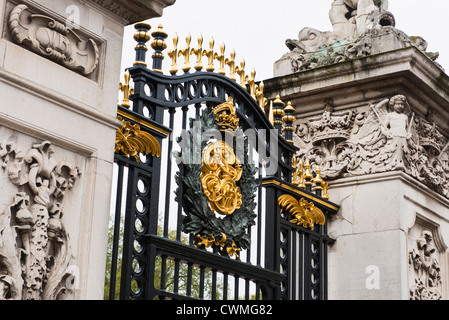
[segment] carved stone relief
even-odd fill
[[[374,104],[370,104],[357,110],[334,111],[332,101],[328,101],[323,114],[319,116],[297,121],[294,137],[295,144],[301,148],[297,155],[298,161],[304,158],[321,167],[323,177],[330,179],[363,175],[398,170],[402,171],[410,175],[445,197],[449,197],[449,140],[442,135],[432,116],[431,109],[426,117],[416,115],[411,109],[405,96],[398,95]]]
[[[27,5],[22,4],[14,7],[9,16],[8,25],[12,41],[22,46],[71,70],[76,71],[85,76],[92,74],[97,68],[100,56],[98,46],[93,39],[83,37],[74,29],[68,27],[64,24],[47,15],[35,14],[30,11]]]
[[[286,44],[290,51],[283,56],[279,62],[286,61],[290,63],[290,72],[296,72],[336,63],[347,60],[364,57],[375,54],[403,48],[413,46],[424,52],[434,61],[438,58],[438,53],[427,52],[427,42],[421,37],[410,36],[395,28],[396,21],[392,13],[388,11],[388,0],[333,0],[329,15],[333,30],[324,32],[308,27],[301,30],[296,40],[288,39]]]
[[[432,232],[428,230],[423,230],[418,238],[414,240],[414,245],[409,251],[408,259],[409,287],[410,300],[442,300],[442,275],[439,259],[439,253],[435,244]]]
[[[10,203],[0,215],[0,300],[56,300],[61,299],[71,291],[70,285],[74,279],[75,275],[74,269],[70,265],[72,258],[70,240],[62,219],[65,213],[62,204],[64,197],[73,187],[81,172],[76,166],[63,161],[57,161],[54,156],[51,143],[47,141],[35,144],[29,150],[22,150],[13,143],[3,141],[0,145],[0,164],[4,172],[16,190],[10,196]]]

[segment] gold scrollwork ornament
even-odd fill
[[[312,203],[310,203],[303,198],[298,201],[293,196],[287,195],[283,195],[278,199],[278,203],[281,209],[281,213],[288,212],[294,218],[289,221],[294,224],[301,225],[312,230],[314,229],[314,225],[317,224],[324,225],[326,220],[323,212]]]
[[[204,152],[203,159],[203,166],[200,178],[202,182],[203,190],[208,199],[209,204],[212,210],[221,215],[230,215],[242,207],[242,196],[241,189],[236,184],[240,179],[242,175],[242,167],[233,150],[225,141],[219,141],[209,145]]]
[[[123,122],[123,127],[117,130],[116,134],[115,149],[115,153],[123,153],[125,156],[134,158],[135,161],[140,162],[139,154],[150,155],[158,157],[162,156],[161,155],[161,147],[159,143],[155,137],[149,133],[142,131],[139,125],[133,125],[119,116],[118,119]]]

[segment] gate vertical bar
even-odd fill
[[[131,295],[131,286],[132,248],[131,246],[133,242],[134,234],[136,201],[134,196],[136,192],[136,184],[134,183],[136,176],[136,168],[131,166],[128,171],[128,181],[127,190],[128,190],[126,202],[124,230],[123,248],[122,267],[121,275],[120,296],[120,300],[128,300]]]
[[[280,221],[280,213],[277,205],[278,191],[273,187],[266,187],[266,222],[267,220],[265,235],[265,268],[276,272],[280,271]],[[266,300],[280,300],[280,283],[271,283],[270,288],[266,288],[267,292],[266,291],[267,296],[262,298]]]

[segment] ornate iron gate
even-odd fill
[[[120,87],[124,94],[123,104],[118,108],[118,116],[124,125],[117,133],[115,156],[117,181],[114,232],[112,244],[109,286],[109,298],[132,299],[327,299],[327,246],[332,241],[327,234],[327,218],[338,211],[338,206],[329,201],[327,195],[328,185],[321,179],[319,169],[294,157],[297,150],[293,143],[294,108],[277,99],[269,104],[263,96],[263,84],[254,83],[254,72],[249,76],[245,75],[244,62],[235,67],[235,53],[226,59],[224,45],[215,53],[212,39],[208,49],[203,49],[201,37],[196,48],[190,48],[190,36],[186,38],[187,48],[178,51],[178,36],[173,39],[174,47],[168,54],[172,62],[169,76],[161,72],[167,35],[161,28],[152,33],[153,67],[149,70],[145,59],[150,26],[143,23],[136,25],[136,63],[126,71],[125,82]],[[178,75],[178,59],[184,56],[183,75]],[[190,55],[197,57],[194,73],[190,64]],[[204,73],[202,61],[203,55],[209,59]],[[216,74],[214,60],[221,64]],[[230,75],[226,77],[225,66],[229,67]],[[268,118],[265,108],[270,108]]]

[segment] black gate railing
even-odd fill
[[[149,69],[145,63],[146,44],[150,39],[148,24],[137,24],[136,64],[127,70],[125,81],[121,86],[125,98],[117,113],[124,126],[117,132],[115,161],[117,186],[110,266],[108,270],[109,299],[273,299],[327,299],[327,245],[332,241],[327,234],[327,218],[338,211],[338,206],[328,201],[327,193],[328,185],[320,178],[319,170],[295,158],[296,148],[293,143],[294,108],[277,99],[270,104],[263,97],[263,85],[254,82],[254,73],[249,77],[244,75],[244,62],[237,69],[234,65],[234,53],[226,60],[224,56],[224,46],[214,53],[212,39],[208,50],[203,50],[201,38],[196,49],[190,48],[190,37],[187,37],[187,49],[177,50],[178,39],[174,38],[174,49],[168,53],[172,60],[171,75],[164,75],[161,70],[166,36],[161,27],[153,34],[153,69]],[[184,56],[183,75],[176,75],[178,67],[177,58]],[[190,66],[190,55],[197,57],[194,73]],[[203,73],[202,56],[208,57],[207,71]],[[214,73],[214,59],[220,63],[219,73]],[[222,73],[225,65],[229,67],[229,77]],[[264,109],[270,106],[269,118]]]

